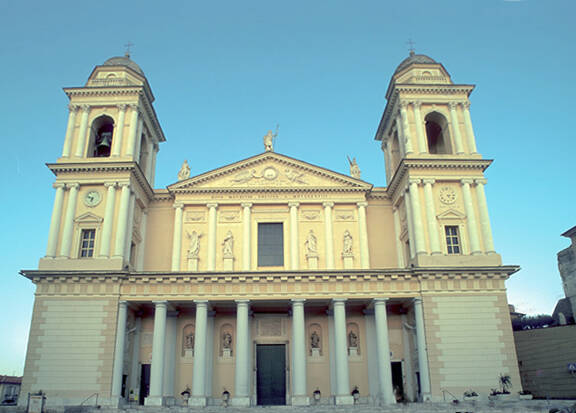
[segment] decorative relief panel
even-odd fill
[[[301,220],[310,221],[321,221],[321,215],[320,210],[316,210],[304,209],[301,212]]]
[[[241,215],[239,210],[222,210],[219,215],[219,222],[224,223],[237,223],[241,222]]]
[[[336,209],[334,214],[336,222],[337,221],[355,221],[356,217],[353,209]]]
[[[258,319],[258,336],[265,337],[281,337],[285,335],[284,327],[282,318],[276,317],[266,317]]]
[[[205,212],[197,211],[190,211],[185,213],[185,222],[205,222],[206,220],[206,216]]]

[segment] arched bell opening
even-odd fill
[[[428,152],[431,154],[451,154],[452,152],[447,122],[445,117],[441,114],[437,112],[430,112],[425,118],[425,123],[428,148]]]
[[[93,121],[91,129],[91,138],[90,140],[91,144],[88,153],[88,157],[109,157],[111,153],[111,149],[112,145],[114,128],[114,120],[110,117],[106,115],[102,115]]]

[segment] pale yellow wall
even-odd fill
[[[395,228],[392,207],[389,201],[374,200],[369,202],[366,212],[367,216],[367,227],[370,261],[370,268],[395,268],[399,267],[398,262],[396,244],[397,235]]]

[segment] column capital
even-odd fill
[[[139,111],[139,107],[138,104],[130,104],[127,106],[129,106],[131,110],[135,111]]]
[[[457,106],[458,106],[458,102],[452,101],[448,103],[450,110],[456,110]]]
[[[80,107],[79,105],[75,104],[69,104],[68,106],[69,112],[77,112]]]
[[[487,179],[485,178],[477,178],[479,179],[475,179],[474,182],[479,185],[486,185],[487,183]]]
[[[419,110],[421,108],[422,102],[423,101],[417,100],[411,102],[415,109]]]
[[[416,305],[421,305],[423,300],[422,299],[421,297],[414,297],[413,299],[413,303]]]
[[[167,308],[168,304],[168,301],[164,300],[162,301],[152,301],[156,308],[160,308],[162,307]]]
[[[389,298],[381,297],[377,298],[374,298],[372,301],[375,306],[378,305],[382,305],[382,304],[386,305],[386,304],[389,300]]]
[[[176,202],[174,202],[173,207],[175,209],[182,209],[184,207],[184,203],[180,201]]]
[[[66,184],[58,182],[59,183],[53,183],[53,185],[52,185],[54,189],[58,189],[60,188],[64,189],[66,188]]]
[[[333,304],[345,304],[347,300],[347,298],[333,298],[332,301]]]
[[[211,209],[214,208],[215,210],[218,206],[218,203],[207,203],[206,206]]]
[[[83,104],[85,105],[81,105],[80,107],[83,112],[87,113],[89,112],[91,108],[90,105]]]
[[[67,183],[66,186],[67,188],[72,189],[77,189],[81,186],[80,185],[79,183]]]
[[[293,299],[289,300],[291,301],[293,305],[300,304],[304,305],[303,304],[305,303],[306,299]]]
[[[196,305],[197,306],[207,306],[209,302],[208,300],[194,300],[194,302]]]
[[[290,208],[297,207],[295,208],[299,207],[300,203],[300,202],[295,201],[291,201],[287,203]]]
[[[462,106],[467,110],[469,110],[469,109],[471,105],[471,103],[467,101],[466,102],[462,102]]]
[[[126,104],[120,104],[118,105],[117,106],[118,110],[123,111],[125,111],[128,105]]]
[[[119,301],[119,306],[122,307],[127,307],[128,303],[128,302],[124,300],[120,300],[122,301]]]
[[[117,185],[117,182],[108,182],[110,183],[106,183],[103,185],[107,188],[113,187],[114,189]]]
[[[406,100],[400,100],[399,105],[402,110],[405,110],[408,105],[410,102]]]
[[[251,208],[253,205],[253,203],[248,202],[246,203],[241,203],[241,207],[244,208]]]
[[[410,177],[409,182],[410,185],[415,184],[417,185],[421,183],[422,181],[421,179],[417,178],[411,178]]]
[[[239,300],[234,300],[238,305],[245,304],[243,305],[248,305],[250,302],[250,300],[245,299],[241,299]]]
[[[424,178],[426,179],[422,179],[422,181],[425,185],[428,184],[432,185],[433,184],[437,181],[436,180],[432,178]]]
[[[368,206],[368,202],[366,201],[360,201],[362,202],[357,202],[357,206],[360,207],[366,207]]]
[[[328,201],[327,202],[323,202],[322,205],[325,208],[330,208],[334,207],[334,202]]]
[[[474,183],[474,179],[470,178],[463,178],[465,179],[461,179],[461,183],[465,185],[468,184],[470,185]]]
[[[130,182],[120,182],[119,181],[118,186],[122,188],[127,187],[129,187],[130,186]]]

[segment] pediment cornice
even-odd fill
[[[168,191],[174,193],[202,193],[225,192],[241,193],[264,192],[369,192],[373,186],[367,182],[273,152],[266,152],[246,159],[167,186]]]

